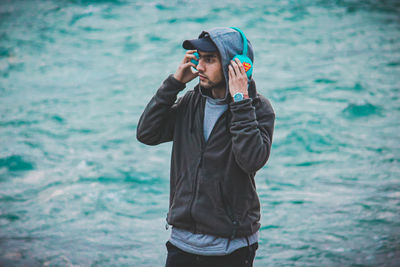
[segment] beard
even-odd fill
[[[225,79],[222,79],[222,80],[216,83],[214,83],[208,80],[209,82],[205,85],[201,85],[204,89],[211,90],[217,88],[226,87],[226,83]]]

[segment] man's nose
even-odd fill
[[[197,70],[201,72],[204,72],[205,70],[205,66],[203,60],[199,59],[199,64],[197,66]]]

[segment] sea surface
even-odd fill
[[[165,78],[175,71],[185,52],[181,45],[183,40],[196,38],[203,30],[218,26],[237,26],[244,31],[255,49],[254,78],[260,93],[269,98],[276,112],[276,124],[271,156],[267,164],[255,175],[262,208],[260,239],[254,266],[400,266],[400,2],[395,0],[325,1],[260,1],[181,1],[0,0],[0,266],[164,266],[166,257],[166,242],[171,231],[164,228],[169,196],[169,172],[171,143],[150,147],[136,141],[137,122],[145,106]],[[196,80],[188,84],[189,89],[196,85]]]

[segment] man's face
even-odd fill
[[[200,56],[199,60],[199,64],[197,65],[197,69],[199,72],[200,85],[204,88],[210,89],[218,87],[225,86],[225,81],[222,68],[221,60],[218,52],[207,52],[197,51]]]

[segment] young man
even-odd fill
[[[247,77],[245,67],[238,59],[232,60],[235,56],[247,50],[247,56],[253,61],[253,50],[251,44],[246,40],[249,49],[244,50],[244,37],[239,31],[232,28],[215,28],[209,31],[201,33],[198,39],[184,41],[183,47],[188,50],[175,73],[165,80],[145,109],[138,123],[137,134],[138,140],[149,145],[156,145],[163,142],[173,141],[170,180],[170,197],[167,223],[173,226],[170,239],[167,243],[168,253],[166,267],[201,266],[207,267],[214,266],[252,266],[257,247],[260,215],[260,205],[254,178],[257,171],[267,163],[270,152],[274,125],[275,115],[270,103],[266,98],[257,93],[254,80]],[[199,84],[176,101],[178,93],[185,88],[185,84],[199,76]],[[198,59],[197,65],[190,60]],[[194,56],[196,51],[199,57]]]

